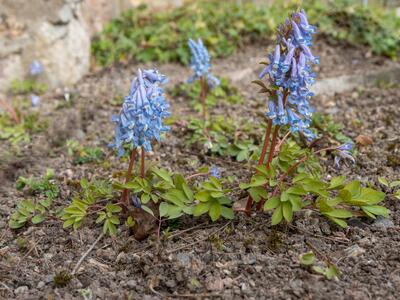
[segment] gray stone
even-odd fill
[[[20,286],[14,290],[14,293],[17,295],[19,295],[27,293],[29,290],[28,286]]]
[[[130,280],[126,282],[126,286],[129,288],[133,288],[132,289],[137,287],[138,284],[137,284],[136,280]]]
[[[177,285],[176,281],[172,279],[168,280],[165,282],[165,284],[166,286],[170,288],[175,288]]]
[[[385,229],[394,227],[395,226],[393,221],[389,218],[385,218],[381,216],[378,216],[374,222],[373,225],[374,226]]]
[[[143,3],[155,7],[175,6],[183,4],[183,0],[99,0],[40,0],[30,1],[28,6],[26,0],[1,0],[0,8],[0,92],[5,92],[14,79],[22,79],[27,76],[30,63],[34,60],[39,60],[44,65],[45,71],[38,79],[48,84],[50,88],[74,84],[89,71],[90,63],[90,38],[101,30],[106,22],[120,15],[122,11]]]
[[[181,266],[188,266],[190,262],[190,258],[187,254],[183,253],[178,253],[176,257],[176,258],[178,262]]]
[[[0,10],[3,15],[0,25],[0,77],[0,91],[5,91],[9,86],[12,80],[17,79],[21,80],[28,76],[29,66],[33,60],[39,60],[44,66],[44,72],[36,79],[46,83],[51,87],[74,84],[89,70],[90,62],[90,38],[81,9],[80,1],[58,0],[49,1],[39,0],[27,6],[24,0],[2,0],[0,4]]]
[[[40,281],[37,286],[37,289],[41,289],[45,286],[45,282],[44,281]]]
[[[345,249],[344,251],[348,257],[357,257],[363,255],[366,251],[365,249],[356,244]]]
[[[399,83],[400,75],[400,64],[396,63],[393,63],[393,66],[384,68],[380,70],[369,72],[365,74],[347,75],[340,76],[331,78],[326,78],[319,81],[313,86],[310,90],[316,94],[321,94],[332,95],[343,92],[350,91],[360,86],[369,86],[373,85],[377,82],[381,81],[389,83]]]

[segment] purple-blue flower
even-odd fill
[[[209,87],[214,88],[220,84],[220,80],[216,77],[210,72],[211,64],[211,59],[209,54],[202,40],[199,38],[197,42],[189,38],[188,44],[191,54],[190,67],[192,68],[193,72],[192,76],[188,80],[189,84],[196,80],[202,78],[206,79]]]
[[[319,58],[313,55],[310,49],[312,45],[312,38],[316,31],[315,27],[309,24],[304,10],[292,14],[290,20],[288,19],[279,27],[276,46],[273,54],[268,55],[270,62],[264,69],[258,77],[263,78],[268,75],[268,79],[271,85],[276,87],[268,103],[268,111],[265,116],[273,120],[273,125],[290,125],[292,132],[301,132],[307,139],[312,140],[315,136],[312,131],[307,130],[311,122],[310,119],[314,110],[310,107],[309,100],[313,94],[309,91],[309,86],[315,83],[316,76],[312,70],[312,64],[319,64]]]
[[[141,208],[141,202],[137,195],[135,194],[131,197],[131,201],[134,207],[139,208]]]
[[[38,95],[32,94],[31,97],[31,103],[33,107],[36,107],[40,105],[40,101],[41,101],[40,97]]]
[[[29,67],[29,71],[30,75],[34,76],[43,73],[44,69],[44,68],[40,61],[37,60],[33,60]]]
[[[115,141],[109,146],[118,150],[118,156],[124,155],[124,145],[127,144],[134,148],[143,147],[146,152],[152,151],[152,141],[155,140],[159,142],[161,133],[169,130],[169,127],[163,125],[163,119],[170,115],[169,109],[169,105],[166,101],[164,91],[160,84],[165,83],[167,79],[155,69],[143,70],[139,69],[136,78],[133,79],[129,95],[124,98],[124,102],[120,114],[112,117],[112,121],[116,123],[115,132]]]
[[[219,168],[215,166],[212,166],[210,169],[210,175],[216,178],[220,178],[221,176]]]
[[[336,153],[335,157],[334,162],[337,168],[341,167],[340,166],[340,163],[342,159],[345,159],[350,161],[354,164],[355,164],[355,160],[351,152],[353,149],[353,143],[346,143],[336,148]]]

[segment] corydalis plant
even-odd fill
[[[208,88],[214,88],[220,84],[220,80],[216,77],[210,72],[211,64],[210,59],[211,59],[209,54],[201,39],[199,38],[196,43],[193,39],[189,39],[188,43],[191,54],[191,58],[190,65],[193,71],[193,75],[189,78],[188,82],[191,83],[196,80],[199,80],[201,85],[200,96],[202,104],[202,110],[204,121],[206,118],[206,99]]]
[[[275,150],[279,130],[282,126],[289,125],[291,132],[300,132],[309,140],[316,138],[309,128],[313,110],[310,106],[309,101],[313,94],[309,91],[309,86],[315,83],[316,76],[310,67],[314,64],[319,64],[319,58],[314,56],[309,47],[312,46],[312,40],[313,36],[316,32],[316,28],[308,23],[307,17],[304,10],[292,14],[290,18],[285,21],[285,23],[279,26],[274,53],[269,55],[269,63],[264,63],[266,66],[259,75],[260,80],[266,78],[268,86],[262,81],[258,80],[254,82],[262,87],[261,92],[269,94],[267,102],[268,110],[266,116],[268,120],[264,142],[258,164],[263,165],[270,142],[271,133],[272,139],[266,165],[268,167],[272,160]],[[247,206],[248,211],[253,204],[250,196]],[[276,126],[275,127],[272,133],[272,126]]]
[[[167,81],[166,76],[161,74],[155,69],[143,70],[139,69],[136,78],[132,81],[129,95],[125,97],[123,105],[119,115],[112,117],[112,121],[116,123],[115,132],[115,141],[110,146],[118,150],[118,156],[122,156],[125,153],[124,146],[128,146],[131,150],[130,161],[126,177],[126,182],[128,182],[132,174],[133,165],[136,159],[137,153],[137,149],[141,149],[141,157],[140,174],[143,179],[145,173],[145,153],[152,151],[152,143],[154,140],[159,142],[161,133],[169,130],[169,127],[163,125],[163,119],[170,115],[169,109],[169,105],[166,101],[164,91],[161,85]],[[128,190],[123,190],[122,202],[128,205]]]

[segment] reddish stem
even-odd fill
[[[269,166],[272,161],[274,155],[277,139],[278,134],[280,127],[278,124],[275,128],[272,138],[271,146],[266,165],[268,169]]]
[[[143,179],[145,176],[145,151],[143,147],[141,149],[141,164],[140,175]]]
[[[264,142],[262,150],[258,163],[258,165],[262,165],[264,162],[265,157],[266,153],[267,150],[269,145],[271,132],[272,126],[272,120],[268,120],[268,123],[264,140]]]
[[[280,127],[281,126],[277,125],[274,130],[273,137],[272,135],[272,140],[270,150],[268,157],[267,164],[266,162],[266,167],[269,168],[270,164],[272,161],[274,155],[277,139],[278,134]],[[257,210],[260,212],[265,202],[265,199],[260,200],[257,205]]]
[[[18,116],[14,108],[11,104],[7,103],[7,101],[6,100],[0,99],[0,102],[4,109],[5,110],[9,113],[10,117],[13,119],[16,124],[20,124],[21,121]]]
[[[205,81],[203,77],[201,77],[200,80],[200,87],[201,85],[200,95],[202,106],[202,115],[205,122],[206,120],[206,88]]]
[[[262,165],[264,162],[265,156],[269,145],[271,132],[272,126],[272,120],[268,120],[268,122],[263,145],[262,150],[258,163],[258,165]],[[251,196],[249,194],[248,199],[246,205],[246,211],[248,216],[250,215],[250,211],[253,205],[253,200]]]
[[[137,155],[136,149],[132,149],[128,169],[125,180],[125,183],[129,182],[129,181],[131,177],[134,163],[136,159],[136,153]],[[129,193],[128,189],[125,188],[122,193],[121,202],[128,206],[129,203],[128,199],[129,197]]]

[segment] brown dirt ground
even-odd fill
[[[128,65],[101,70],[88,76],[70,91],[75,99],[73,107],[55,108],[63,102],[57,91],[47,94],[41,107],[41,115],[49,121],[49,130],[33,137],[32,143],[23,146],[19,155],[14,155],[5,141],[0,146],[1,185],[0,190],[0,299],[83,299],[80,289],[91,290],[94,299],[159,299],[163,298],[286,299],[397,299],[400,292],[400,214],[400,202],[388,194],[385,205],[391,209],[391,224],[387,226],[366,220],[352,220],[349,227],[344,230],[309,212],[299,213],[292,224],[271,228],[268,213],[250,218],[238,214],[232,222],[220,221],[214,224],[205,219],[183,219],[169,236],[164,236],[159,244],[155,235],[139,243],[125,231],[115,238],[105,237],[95,247],[77,274],[65,288],[56,288],[53,283],[53,276],[63,270],[70,272],[81,256],[95,240],[102,229],[90,225],[76,232],[62,229],[60,221],[53,220],[15,232],[8,229],[8,218],[16,203],[25,197],[24,193],[15,190],[15,180],[20,176],[40,176],[49,167],[55,169],[61,193],[55,206],[64,206],[69,200],[72,192],[68,182],[83,178],[110,178],[113,172],[126,169],[126,162],[121,162],[111,153],[107,154],[107,164],[73,165],[64,145],[66,138],[76,138],[86,145],[97,145],[105,148],[113,133],[113,125],[109,122],[110,115],[119,109],[111,100],[122,95],[128,90],[130,78],[138,66]],[[361,134],[369,135],[374,141],[373,145],[359,148],[356,167],[350,168],[344,167],[340,172],[365,182],[377,183],[377,176],[383,176],[391,180],[399,179],[400,141],[400,91],[396,88],[372,87],[329,97],[321,95],[314,98],[314,105],[321,112],[332,114],[334,120],[345,124],[345,133],[353,138]],[[201,165],[218,165],[225,175],[235,175],[240,180],[246,180],[250,174],[248,165],[183,149],[181,126],[174,127],[151,158],[166,167],[190,175]],[[384,58],[371,56],[365,49],[355,49],[322,41],[317,51],[321,56],[320,78],[360,72],[391,63]],[[212,112],[257,123],[262,123],[263,101],[249,82],[254,76],[239,86],[248,103],[235,106],[218,105]],[[320,260],[327,259],[337,264],[341,272],[340,281],[329,281],[299,265],[298,255],[312,249]],[[214,62],[215,74],[228,74],[257,63],[260,58],[259,47],[252,46],[230,58]],[[170,64],[159,66],[162,72],[169,75],[171,85],[184,81],[189,73],[184,67]],[[173,112],[184,120],[194,114],[184,99],[173,99],[171,103]],[[330,175],[338,172],[332,165],[332,157],[327,157],[325,162]],[[26,240],[27,250],[19,249],[17,238]]]

